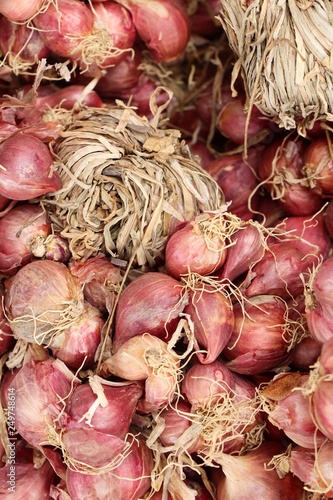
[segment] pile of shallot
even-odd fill
[[[282,500],[322,500],[333,498],[333,174],[332,124],[318,121],[302,134],[284,129],[247,102],[244,82],[231,71],[235,60],[220,21],[221,0],[45,0],[0,2],[0,496],[6,500],[104,500]],[[116,122],[113,129],[103,117],[108,115]],[[88,221],[82,233],[78,220]],[[80,123],[80,134],[76,133],[72,124]],[[154,165],[164,168],[151,175]],[[85,254],[72,250],[84,246]]]

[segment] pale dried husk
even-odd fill
[[[333,120],[333,3],[329,0],[255,0],[246,8],[247,1],[239,0],[221,0],[221,11],[220,20],[229,40],[229,43],[237,58],[234,68],[234,77],[241,72],[248,97],[248,109],[254,104],[265,114],[287,130],[296,129],[304,136],[307,129],[311,129],[315,120]]]
[[[180,131],[160,128],[158,109],[153,121],[140,117],[135,110],[120,102],[113,106],[98,108],[77,107],[67,118],[67,123],[54,147],[59,163],[59,172],[64,186],[59,192],[45,196],[42,201],[55,224],[61,229],[61,235],[68,239],[73,259],[84,260],[101,251],[123,261],[140,266],[146,265],[155,266],[157,258],[163,258],[163,252],[171,224],[189,219],[201,212],[218,210],[224,202],[223,194],[216,182],[191,158],[188,147],[180,139]]]

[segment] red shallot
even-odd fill
[[[24,203],[12,208],[5,216],[0,219],[0,231],[1,235],[0,246],[0,272],[7,274],[13,274],[18,268],[23,266],[29,262],[35,257],[44,257],[46,250],[46,241],[52,230],[52,226],[47,214],[40,205],[36,205]]]
[[[270,244],[263,256],[249,271],[242,285],[243,293],[248,297],[265,294],[277,295],[285,299],[298,296],[304,291],[304,283],[301,276],[309,270],[310,264],[306,259],[304,253],[295,246],[287,241],[283,241]]]
[[[64,412],[64,401],[69,395],[72,389],[80,383],[80,381],[61,360],[50,358],[38,362],[33,360],[23,365],[17,372],[11,385],[11,392],[15,397],[15,425],[18,433],[30,444],[38,448],[44,445],[50,444],[50,437],[52,430],[62,427],[66,420],[66,415]]]
[[[237,373],[248,375],[259,374],[287,363],[291,360],[290,348],[294,325],[288,319],[288,306],[284,300],[277,296],[271,295],[258,295],[246,300],[244,304],[238,303],[234,304],[235,327],[228,343],[223,353],[228,360],[227,367]]]
[[[320,264],[309,273],[306,281],[304,291],[305,295],[306,317],[309,329],[313,338],[322,344],[333,336],[332,324],[333,318],[333,311],[332,307],[333,303],[332,297],[333,277],[333,257],[330,257]]]
[[[1,166],[0,181],[0,194],[12,200],[29,200],[51,192],[55,192],[61,188],[61,181],[58,173],[55,169],[53,158],[47,145],[43,143],[40,139],[26,133],[19,133],[4,140],[0,145],[0,162]]]
[[[145,390],[144,397],[139,403],[139,409],[146,413],[157,410],[165,406],[172,401],[177,388],[180,371],[180,359],[174,350],[169,348],[168,344],[159,338],[148,334],[142,334],[131,338],[121,345],[115,354],[105,360],[101,366],[101,373],[107,376],[111,374],[129,381],[145,381]]]
[[[278,375],[272,380],[268,386],[261,391],[265,401],[264,409],[268,414],[269,421],[278,428],[283,430],[286,436],[296,444],[310,449],[314,449],[322,444],[327,438],[317,428],[312,418],[310,410],[310,400],[308,396],[303,393],[302,389],[310,379],[308,374],[300,375],[298,379],[292,385],[289,389],[279,393],[277,389],[274,390],[275,385],[280,386],[283,382],[284,378],[293,378],[295,373],[288,373],[286,374]],[[270,394],[274,394],[271,400]],[[284,383],[285,387],[288,384]]]
[[[233,308],[232,303],[224,286],[219,284],[219,282],[196,275],[191,274],[182,280],[188,290],[189,303],[184,307],[184,314],[188,315],[193,323],[196,354],[201,363],[208,364],[216,360],[221,353],[228,342],[232,333],[234,324]]]
[[[258,498],[268,500],[280,500],[283,498],[288,498],[288,500],[300,500],[303,488],[303,483],[296,477],[289,473],[282,478],[280,478],[274,468],[269,466],[269,464],[273,456],[284,451],[284,447],[282,443],[265,441],[257,449],[251,450],[242,455],[235,455],[225,454],[220,457],[218,461],[222,468],[222,472],[216,485],[217,489],[217,500],[246,500],[250,498]]]
[[[219,215],[206,213],[202,213],[174,232],[170,237],[167,242],[165,250],[165,268],[167,273],[171,274],[174,278],[178,279],[183,275],[190,273],[197,273],[201,275],[208,275],[219,269],[225,260],[227,253],[228,236],[222,223],[221,223]]]
[[[186,10],[178,0],[118,0],[120,4],[125,6],[131,13],[135,27],[140,37],[148,48],[153,58],[158,62],[163,62],[172,60],[182,55],[187,45],[190,35],[190,23]]]
[[[164,273],[151,271],[137,277],[131,282],[128,285],[121,294],[118,302],[115,321],[115,329],[113,339],[113,351],[116,352],[123,343],[132,337],[142,334],[146,332],[166,340],[174,332],[179,320],[179,315],[183,310],[187,302],[187,298],[183,291],[184,286],[179,281]]]
[[[14,2],[16,3],[9,2],[6,0],[0,0],[0,13],[4,16],[10,20],[14,22],[26,22],[37,14],[41,8],[45,0],[34,0],[27,2],[24,0],[19,0]]]
[[[272,143],[266,146],[260,158],[258,168],[258,174],[262,184],[274,200],[278,202],[288,215],[304,216],[308,215],[312,215],[319,211],[322,205],[322,200],[321,196],[313,191],[306,183],[303,176],[302,171],[304,164],[304,152],[306,145],[306,141],[299,136],[297,138],[287,137],[275,139]]]
[[[119,465],[109,472],[97,474],[82,473],[68,468],[66,476],[66,481],[67,487],[71,500],[81,500],[86,497],[89,491],[89,500],[109,500],[112,498],[119,500],[137,500],[144,497],[149,490],[151,485],[151,474],[154,464],[151,450],[147,446],[145,441],[141,436],[130,442],[130,448]]]
[[[308,181],[310,186],[313,190],[313,192],[321,196],[325,197],[333,194],[333,163],[331,138],[325,137],[326,136],[312,140],[307,146],[304,153],[304,165],[303,169],[304,175]]]

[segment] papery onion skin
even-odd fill
[[[81,500],[88,495],[90,500],[109,500],[112,498],[119,500],[137,500],[144,497],[151,485],[151,480],[150,478],[154,463],[151,450],[147,446],[142,436],[133,441],[131,448],[131,452],[127,455],[119,466],[110,472],[102,474],[84,474],[67,469],[66,481],[71,500]]]
[[[331,239],[333,240],[333,200],[330,200],[326,206],[325,209],[323,213],[325,222],[325,226],[328,233]]]
[[[269,295],[260,295],[248,299],[243,306],[240,304],[234,304],[234,308],[235,326],[229,342],[223,352],[228,361],[226,365],[229,369],[237,373],[247,375],[252,375],[259,374],[277,367],[283,364],[287,364],[291,360],[292,356],[288,351],[290,338],[287,332],[288,328],[286,315],[287,313],[287,305],[284,300],[277,296]]]
[[[21,462],[17,459],[14,466],[12,462],[8,462],[4,467],[0,468],[0,495],[3,500],[21,499],[34,500],[49,500],[49,491],[52,484],[57,480],[57,476],[49,462],[46,459],[40,467],[35,467],[34,462]]]
[[[183,287],[179,281],[164,273],[152,271],[144,274],[134,279],[124,290],[119,299],[117,307],[113,340],[113,351],[116,352],[123,343],[132,337],[142,334],[146,332],[166,340],[174,330],[179,320],[179,315],[183,310],[187,301],[186,296],[182,297]]]
[[[202,291],[198,284],[198,290],[189,290],[189,302],[184,309],[184,313],[189,315],[194,324],[195,348],[197,356],[201,363],[208,364],[216,360],[221,353],[228,342],[232,333],[234,325],[234,319],[232,303],[226,294],[212,286],[204,286]]]
[[[37,260],[23,266],[6,284],[5,297],[5,309],[9,319],[9,323],[14,333],[15,337],[20,338],[29,342],[47,344],[58,330],[63,320],[68,328],[73,322],[72,315],[65,322],[64,313],[70,309],[71,314],[79,314],[83,307],[83,294],[78,281],[76,277],[72,276],[68,268],[65,264],[47,260]]]
[[[187,13],[179,1],[167,0],[120,0],[118,3],[128,8],[133,18],[135,27],[140,37],[147,46],[153,57],[157,62],[168,61],[172,60],[182,55],[187,45],[190,34],[190,25]]]
[[[16,374],[14,378],[11,386],[15,395],[15,413],[16,415],[15,424],[17,432],[30,444],[37,447],[46,444],[50,444],[49,439],[49,433],[50,429],[63,424],[61,423],[66,421],[66,413],[62,413],[64,409],[61,400],[67,397],[72,389],[72,388],[81,383],[62,361],[50,358],[46,360],[37,362],[31,361],[22,366]]]
[[[165,271],[176,279],[180,279],[181,276],[190,273],[196,273],[202,275],[207,275],[213,273],[222,266],[227,256],[227,252],[224,235],[218,234],[218,229],[214,230],[213,228],[211,232],[206,231],[204,226],[200,224],[203,215],[201,214],[174,232],[168,240],[165,249]],[[214,215],[207,214],[207,220],[203,221],[208,223],[210,217],[213,220]]]
[[[45,254],[45,240],[50,235],[52,230],[51,223],[46,213],[40,205],[31,205],[25,202],[24,204],[15,206],[5,215],[0,220],[0,232],[2,236],[0,242],[0,271],[6,274],[14,274],[18,268],[23,266],[32,260],[34,256],[41,257]]]
[[[61,181],[58,173],[54,169],[52,156],[47,145],[36,137],[26,134],[18,134],[8,138],[0,144],[0,163],[3,167],[1,171],[0,180],[0,194],[12,200],[28,200],[51,192],[55,192],[61,188]]]

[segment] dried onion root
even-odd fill
[[[67,124],[55,146],[55,152],[61,163],[59,170],[63,186],[54,196],[45,197],[43,202],[52,218],[62,231],[62,236],[69,240],[70,249],[74,259],[83,260],[102,251],[129,262],[133,258],[139,266],[147,264],[153,266],[157,258],[162,257],[167,237],[173,226],[188,220],[200,212],[218,210],[224,200],[223,194],[215,181],[192,159],[185,143],[180,141],[180,132],[172,129],[162,130],[157,122],[159,118],[158,110],[152,122],[138,116],[134,110],[120,102],[114,106],[99,108],[82,108],[69,114]]]
[[[290,0],[286,1],[258,0],[242,2],[239,0],[232,2],[221,0],[221,14],[219,18],[237,58],[234,70],[235,76],[241,71],[245,84],[249,107],[256,106],[266,115],[288,130],[297,128],[302,136],[307,128],[311,129],[317,119],[332,120],[333,116],[331,47],[333,42],[333,34],[331,21],[333,13],[331,1],[304,1]]]

